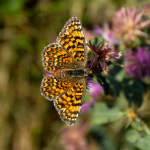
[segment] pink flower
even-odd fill
[[[105,92],[104,91],[101,85],[92,81],[89,83],[89,89],[91,97],[90,101],[88,103],[84,103],[82,106],[81,111],[81,113],[83,113],[89,110],[91,106],[96,102],[94,101],[97,101],[101,99],[101,94]]]
[[[95,34],[100,36],[109,43],[110,47],[114,47],[116,45],[120,45],[121,43],[121,41],[115,36],[113,32],[110,28],[108,22],[104,22],[103,25],[103,29],[102,29],[97,25],[95,25],[93,31]]]
[[[131,8],[123,8],[117,12],[116,11],[115,18],[113,20],[113,27],[114,33],[117,37],[121,38],[123,37],[125,42],[130,42],[134,40],[139,36],[145,37],[148,35],[141,30],[145,29],[150,23],[150,21],[146,20],[145,22],[142,18],[142,12],[141,12],[137,10],[133,7]]]
[[[149,78],[150,76],[150,51],[149,53],[148,48],[144,48],[138,47],[137,50],[137,52],[133,52],[129,50],[126,51],[125,65],[125,69],[128,74],[133,75],[134,75],[139,78],[142,79],[145,77]]]
[[[81,123],[81,124],[66,128],[63,132],[62,134],[61,141],[61,145],[67,150],[87,150],[88,148],[88,143],[85,136],[86,136],[88,129],[88,124],[86,123]]]

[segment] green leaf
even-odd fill
[[[114,92],[116,96],[120,96],[119,95],[121,88],[119,84],[120,83],[116,81],[113,77],[109,76],[107,78],[109,83],[113,88]]]
[[[123,116],[123,112],[122,112],[117,108],[108,108],[106,104],[104,103],[95,103],[94,107],[93,116],[93,123],[96,124],[102,124],[115,121],[116,120]]]
[[[142,133],[137,131],[137,130],[131,129],[133,130],[129,130],[126,135],[126,140],[129,142],[134,144],[134,146],[141,150],[149,150],[150,148],[150,135],[148,135],[142,136],[144,135],[139,133]]]
[[[140,149],[143,150],[150,150],[150,135],[146,135],[145,137],[141,138],[136,142],[135,146]]]
[[[136,141],[140,139],[140,135],[137,131],[132,129],[132,130],[127,131],[126,136],[126,140],[131,143],[135,143]]]
[[[104,42],[104,39],[102,37],[98,36],[96,36],[96,37],[90,40],[92,44],[96,45],[96,46],[102,42]]]
[[[84,102],[84,103],[88,103],[91,97],[90,92],[89,94],[89,90],[88,89],[85,95]]]
[[[136,104],[140,105],[142,101],[144,90],[144,88],[141,82],[137,80],[133,80],[125,79],[123,82],[123,89],[126,97],[129,102],[133,102],[133,100]]]
[[[122,82],[124,78],[125,74],[125,72],[123,68],[122,70],[117,73],[115,77],[116,80],[120,82]]]
[[[106,81],[106,77],[102,76],[102,74],[99,73],[99,74],[96,75],[97,78],[97,80],[99,83],[103,88],[105,93],[105,95],[108,95],[109,94],[110,88],[109,84],[107,83],[107,81]],[[103,84],[102,84],[103,81]],[[101,79],[99,80],[99,79]],[[100,81],[101,80],[101,81]]]
[[[105,150],[117,150],[117,148],[115,142],[110,138],[106,132],[104,127],[98,125],[94,125],[91,129],[90,133],[97,143],[101,146],[102,146],[102,149]]]
[[[120,66],[114,65],[109,65],[109,68],[108,75],[110,75],[114,77],[122,70],[124,69]],[[112,59],[111,62],[112,62],[122,65],[123,63],[123,61],[121,59],[119,60]]]

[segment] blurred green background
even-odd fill
[[[42,78],[45,73],[41,59],[41,52],[45,46],[56,41],[57,36],[66,22],[72,17],[78,17],[81,21],[84,28],[92,29],[95,24],[101,25],[106,20],[110,22],[114,15],[114,12],[122,7],[129,7],[133,6],[140,8],[145,3],[149,1],[147,0],[93,0],[1,0],[0,3],[0,150],[59,150],[64,149],[60,144],[63,129],[67,127],[65,123],[61,121],[59,116],[54,107],[52,102],[47,101],[40,93],[40,86]],[[95,142],[90,141],[89,149],[100,149]],[[81,114],[77,122],[80,122],[86,115]]]

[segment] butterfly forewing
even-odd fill
[[[45,70],[51,72],[55,71],[59,69],[71,68],[75,68],[75,66],[77,66],[73,60],[73,59],[68,52],[64,50],[62,46],[57,43],[52,43],[45,47],[42,53],[42,58],[43,66]]]
[[[64,49],[68,51],[72,56],[80,68],[85,68],[87,61],[87,52],[86,48],[85,39],[83,32],[83,29],[80,20],[75,17],[72,17],[64,26],[64,27],[57,38],[57,42],[64,47]]]

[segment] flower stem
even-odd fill
[[[115,65],[119,66],[124,67],[124,65],[121,65],[117,63],[109,61],[109,65]]]

